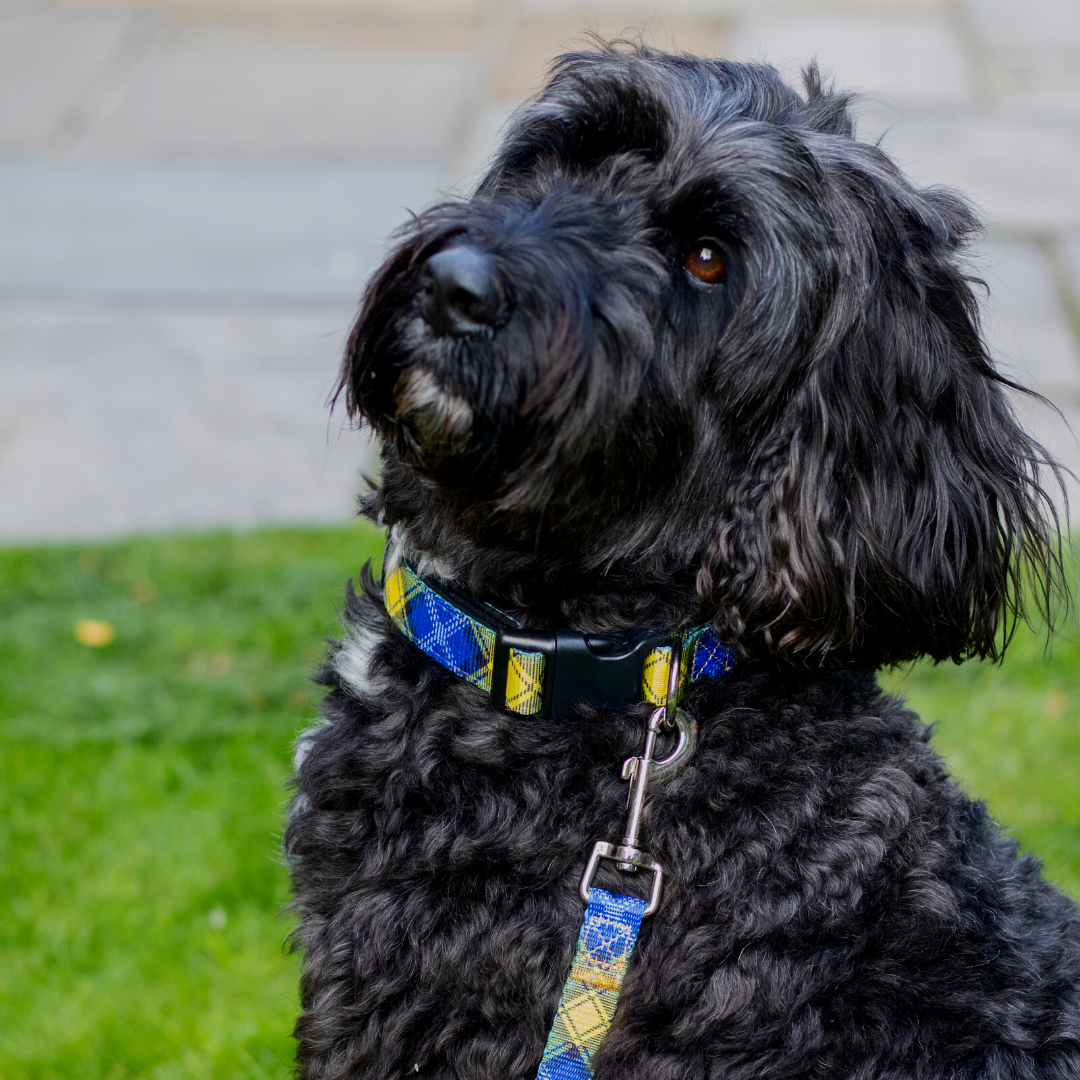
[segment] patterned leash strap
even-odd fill
[[[590,890],[584,921],[570,971],[566,981],[537,1075],[537,1080],[588,1080],[592,1077],[591,1060],[610,1026],[616,1010],[620,989],[640,928],[646,905],[646,900],[613,893],[595,887]]]
[[[664,874],[661,865],[638,846],[646,791],[655,769],[681,767],[696,748],[697,730],[692,717],[677,707],[680,680],[681,650],[674,640],[665,703],[655,709],[648,720],[643,754],[625,760],[621,776],[630,782],[628,814],[620,844],[596,841],[579,886],[587,905],[579,940],[538,1071],[537,1080],[592,1080],[591,1061],[614,1020],[621,987],[644,918],[653,914],[659,907]],[[653,873],[649,901],[596,888],[591,884],[602,860],[614,861],[621,872],[647,871]],[[673,754],[659,762],[654,759],[657,736],[662,726],[679,731],[679,746]]]

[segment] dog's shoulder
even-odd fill
[[[669,907],[643,935],[639,985],[604,1053],[616,1073],[644,1050],[637,1034],[657,1023],[658,1006],[691,1017],[685,1027],[713,1032],[713,1053],[764,1060],[774,1055],[816,1059],[819,1070],[789,1075],[917,1075],[933,1060],[942,1068],[918,1076],[1002,1077],[1072,1075],[1064,1063],[1080,1061],[1080,916],[1075,905],[1041,878],[1039,863],[999,830],[983,805],[965,795],[933,748],[928,727],[900,700],[882,692],[871,677],[853,672],[803,674],[764,667],[706,690],[697,706],[709,712],[695,769],[672,784],[655,845],[670,862],[697,845],[669,892]],[[1040,1071],[1039,1061],[1056,1061],[1065,1072]],[[671,982],[687,988],[676,1004]]]

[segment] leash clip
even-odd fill
[[[652,871],[653,877],[650,898],[643,914],[645,918],[658,910],[663,880],[663,869],[657,861],[638,847],[641,822],[648,785],[651,779],[665,780],[679,770],[697,747],[697,725],[689,713],[677,707],[680,678],[682,639],[675,637],[672,641],[666,702],[654,710],[648,719],[645,746],[641,755],[629,758],[623,763],[622,778],[629,781],[627,821],[620,844],[614,845],[600,840],[595,843],[580,885],[580,893],[587,903],[592,879],[602,858],[614,861],[623,872],[635,872],[640,869]],[[674,751],[666,758],[657,761],[653,757],[657,735],[661,727],[668,728],[674,727],[679,731],[679,741]]]

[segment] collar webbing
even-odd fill
[[[482,605],[426,582],[404,561],[384,578],[384,599],[389,616],[406,637],[429,656],[469,682],[492,694],[493,700],[513,712],[528,715],[544,712],[564,716],[578,703],[587,702],[603,708],[625,709],[641,699],[654,705],[664,704],[671,658],[671,636],[644,630],[616,639],[564,630],[534,632],[521,630],[506,614],[489,605]],[[683,632],[679,699],[690,683],[722,677],[734,666],[735,651],[718,638],[710,623]]]

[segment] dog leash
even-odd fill
[[[684,764],[697,747],[697,726],[690,715],[678,707],[681,653],[677,641],[672,643],[668,686],[664,701],[649,717],[643,754],[625,760],[621,776],[629,782],[628,815],[621,843],[595,842],[578,889],[587,905],[582,928],[537,1074],[537,1080],[591,1080],[591,1061],[614,1019],[621,987],[644,918],[653,914],[659,907],[664,875],[661,865],[638,845],[647,788],[651,780],[665,778]],[[602,860],[612,860],[623,872],[650,871],[653,875],[649,901],[596,888],[591,883]],[[657,734],[661,728],[677,728],[679,744],[669,757],[657,762],[653,756]]]
[[[405,561],[384,578],[384,602],[391,619],[404,635],[431,658],[491,695],[492,702],[520,715],[565,715],[579,702],[621,710],[642,699],[656,706],[648,719],[644,752],[623,762],[622,778],[629,782],[627,821],[619,844],[595,841],[579,886],[586,909],[578,941],[537,1074],[537,1080],[591,1080],[591,1061],[613,1021],[623,980],[644,919],[659,908],[664,876],[662,866],[638,845],[648,785],[677,773],[697,748],[697,723],[679,704],[690,683],[722,677],[734,666],[734,650],[718,638],[709,623],[672,637],[646,630],[613,639],[565,630],[524,632],[505,612],[426,581]],[[598,868],[607,859],[624,872],[649,871],[652,875],[649,900],[611,892],[591,885]],[[677,731],[678,744],[668,757],[658,760],[653,756],[660,729]]]

